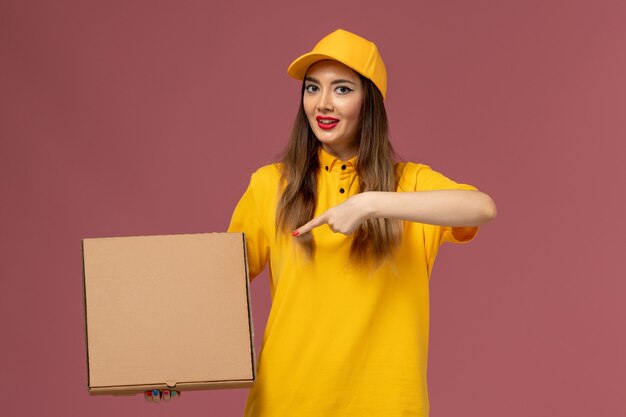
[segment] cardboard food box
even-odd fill
[[[82,240],[88,383],[89,393],[123,395],[140,393],[154,388],[184,390],[251,387],[256,377],[256,366],[245,240],[243,233],[203,233],[193,234],[92,238]]]

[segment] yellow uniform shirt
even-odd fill
[[[429,276],[440,244],[445,241],[463,243],[472,240],[479,227],[451,227],[405,222],[402,245],[393,258],[379,269],[368,273],[357,273],[347,266],[351,237],[334,232],[326,225],[312,230],[317,246],[314,262],[309,262],[294,248],[293,237],[284,234],[276,238],[275,209],[280,193],[278,163],[259,168],[251,177],[250,184],[233,213],[229,232],[245,232],[251,280],[269,264],[272,305],[259,355],[257,380],[250,391],[245,410],[245,417],[389,417],[428,416],[427,365],[429,322]],[[320,148],[316,216],[354,195],[358,187],[354,166],[356,157],[344,163]],[[398,192],[448,189],[477,190],[473,186],[454,182],[426,165],[408,162],[396,165],[400,176]]]

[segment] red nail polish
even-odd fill
[[[292,234],[292,236],[298,236],[299,234],[299,232],[298,231],[294,231]]]

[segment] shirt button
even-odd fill
[[[342,192],[342,195],[345,191],[344,188],[340,188],[339,190],[341,194]]]
[[[341,168],[342,170],[346,170],[346,165],[342,165]]]
[[[329,167],[327,166],[325,166],[325,170],[328,171],[329,169]]]

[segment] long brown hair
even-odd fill
[[[302,99],[306,86],[303,82],[299,109],[295,119],[290,138],[281,158],[282,178],[284,189],[277,205],[276,217],[277,231],[289,233],[312,219],[316,208],[317,175],[319,170],[318,150],[321,144],[312,131],[305,113]],[[359,74],[364,90],[364,99],[361,111],[361,125],[357,137],[359,147],[356,168],[359,184],[358,192],[373,191],[396,191],[397,181],[395,170],[396,155],[389,140],[387,116],[382,95],[376,86],[368,79]],[[354,265],[380,265],[399,245],[402,233],[402,221],[379,218],[365,220],[355,231],[350,250],[350,258]],[[296,242],[311,259],[315,251],[315,243],[311,232],[297,238]]]

